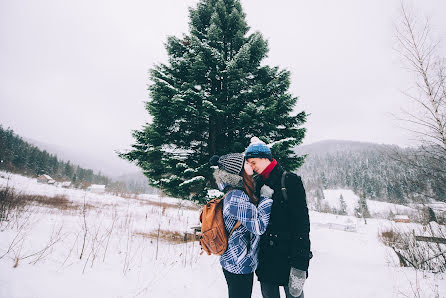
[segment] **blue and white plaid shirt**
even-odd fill
[[[269,221],[271,209],[273,201],[271,199],[262,197],[257,207],[251,203],[249,197],[241,190],[236,189],[230,191],[224,199],[223,212],[224,223],[227,231],[231,231],[239,220],[241,223],[240,227],[236,229],[228,240],[228,248],[220,258],[220,263],[223,268],[228,271],[235,274],[247,274],[255,271],[258,264],[258,260],[257,256],[258,252],[260,237],[266,230]]]

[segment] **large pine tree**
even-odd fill
[[[268,52],[267,42],[259,32],[250,32],[239,0],[201,0],[196,7],[190,9],[190,32],[182,37],[168,37],[166,47],[169,58],[168,63],[155,66],[151,71],[150,99],[146,104],[146,108],[152,117],[152,122],[147,124],[140,130],[133,131],[135,143],[129,152],[121,153],[121,157],[134,162],[143,169],[151,184],[174,196],[199,200],[205,199],[211,173],[208,163],[209,157],[215,154],[224,154],[232,152],[243,152],[252,136],[257,136],[267,143],[275,143],[272,149],[275,156],[287,170],[294,170],[303,163],[303,158],[295,155],[291,149],[303,139],[305,131],[301,126],[306,120],[307,113],[292,114],[297,98],[292,96],[288,91],[290,84],[290,72],[261,64]]]

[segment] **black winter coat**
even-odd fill
[[[283,195],[281,179],[282,179],[283,169],[277,164],[270,173],[268,178],[265,181],[260,175],[256,177],[256,188],[259,193],[263,185],[269,186],[274,192],[272,196],[273,202],[269,224],[267,230],[261,237],[259,253],[259,264],[256,271],[259,281],[283,285],[288,285],[289,275],[291,266],[306,272],[308,277],[308,271],[309,261],[312,256],[310,249],[310,240],[309,238],[310,226],[305,190],[301,178],[297,175],[293,173],[287,173],[285,177],[285,185],[288,198],[286,201]]]

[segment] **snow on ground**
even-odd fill
[[[198,224],[199,208],[192,203],[171,198],[148,195],[126,198],[105,194],[93,194],[81,190],[65,189],[39,183],[32,179],[0,172],[11,179],[0,178],[0,188],[7,184],[24,193],[53,195],[62,194],[71,200],[80,204],[85,201],[95,207],[87,209],[85,219],[81,210],[64,211],[36,206],[24,213],[22,217],[10,221],[7,228],[3,222],[0,228],[0,297],[211,297],[227,297],[225,281],[217,256],[200,255],[199,243],[190,241],[175,243],[156,239],[157,231],[191,232],[190,227]],[[395,224],[383,219],[369,219],[366,223],[351,216],[339,216],[310,211],[312,249],[314,256],[310,264],[309,275],[305,288],[305,297],[415,297],[413,288],[417,282],[422,292],[421,297],[446,297],[446,283],[443,275],[423,274],[410,269],[397,267],[397,259],[391,250],[380,243],[377,237],[378,231],[388,225]],[[326,223],[355,226],[355,232],[348,232],[333,228]],[[335,191],[325,191],[327,201],[340,196]],[[252,297],[261,297],[259,285],[256,280]],[[354,197],[344,190],[343,194],[348,206]],[[84,236],[85,240],[84,254],[80,260]],[[85,235],[85,225],[89,229]],[[3,256],[11,246],[10,252]],[[440,296],[434,295],[437,290]]]

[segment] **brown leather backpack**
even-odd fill
[[[201,228],[200,243],[204,251],[209,255],[214,254],[221,255],[225,252],[227,248],[228,240],[231,235],[241,224],[239,220],[228,235],[224,225],[223,214],[223,203],[226,193],[222,198],[218,199],[214,199],[210,201],[204,206],[202,211],[200,215]]]

